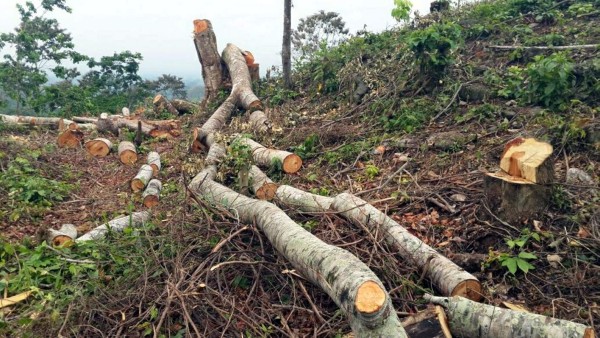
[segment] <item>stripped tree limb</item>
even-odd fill
[[[222,54],[222,58],[228,68],[232,82],[232,95],[237,98],[237,104],[250,112],[263,109],[262,103],[252,90],[251,81],[246,61],[242,52],[238,47],[230,43],[228,43]]]
[[[176,116],[180,114],[178,110],[163,96],[163,95],[159,94],[154,97],[153,101],[154,111],[158,114],[163,113],[161,112],[166,111],[173,115],[177,115]]]
[[[209,166],[195,177],[190,184],[190,189],[208,200],[236,210],[241,222],[256,223],[279,252],[302,274],[325,291],[336,303],[349,318],[350,325],[357,337],[407,337],[391,304],[390,297],[375,274],[361,261],[345,250],[326,244],[294,222],[280,209],[265,201],[254,200],[239,194],[211,180],[216,174],[216,166]]]
[[[132,180],[130,185],[134,192],[138,192],[143,190],[152,178],[153,174],[153,170],[151,166],[147,164],[142,165],[137,174]]]
[[[218,52],[216,38],[210,21],[205,19],[200,20],[194,20],[194,44],[196,48],[197,54],[202,67],[202,74],[205,86],[205,96],[203,102],[204,107],[208,103],[216,98],[219,91],[222,87],[223,81],[223,68],[221,64],[221,59]]]
[[[111,141],[105,138],[96,138],[96,139],[85,142],[85,146],[88,153],[93,156],[98,157],[104,157],[110,153],[112,146]]]
[[[249,171],[250,181],[250,186],[251,190],[255,195],[258,199],[270,201],[274,198],[278,187],[278,185],[274,183],[257,167],[253,165]]]
[[[423,298],[429,302],[443,306],[450,320],[449,324],[453,335],[459,337],[488,338],[536,338],[555,337],[574,338],[578,337],[589,338],[595,338],[594,329],[585,325],[526,312],[515,311],[475,302],[462,297],[437,297],[427,294]]]
[[[600,48],[600,44],[589,44],[585,45],[578,45],[556,46],[517,46],[495,45],[489,46],[490,49],[501,50],[515,50],[519,49],[526,50],[540,51],[551,50],[560,50],[583,49],[596,49]]]
[[[305,212],[318,212],[335,211],[356,225],[365,225],[374,232],[383,230],[387,241],[395,247],[403,258],[413,263],[421,270],[425,270],[426,275],[436,288],[444,295],[459,295],[478,301],[481,297],[481,286],[477,278],[461,268],[410,233],[404,228],[385,214],[363,200],[351,194],[343,193],[333,197],[326,197],[309,193],[286,185],[280,185],[275,196],[280,202]]]
[[[125,128],[133,132],[138,132],[138,124],[140,121],[142,125],[141,131],[142,133],[151,137],[169,137],[171,136],[176,137],[180,135],[181,131],[180,132],[179,122],[175,120],[155,121],[142,121],[135,119],[120,117],[110,117],[106,114],[101,114],[100,118],[95,123],[99,132],[110,132],[118,136],[118,128]]]
[[[153,151],[148,153],[147,158],[147,164],[151,166],[153,171],[153,175],[154,177],[158,176],[158,174],[161,168],[161,163],[160,156],[158,152]]]
[[[159,199],[160,193],[162,189],[162,182],[157,179],[152,179],[148,184],[142,196],[144,207],[151,208],[159,204]]]
[[[302,160],[298,155],[285,151],[267,148],[252,140],[247,138],[241,138],[240,140],[241,144],[245,144],[251,149],[254,161],[259,165],[268,167],[271,166],[274,160],[280,160],[283,166],[283,170],[285,173],[292,174],[298,172],[302,165]]]
[[[124,228],[130,226],[136,228],[142,225],[150,219],[150,212],[146,211],[132,213],[130,216],[126,216],[115,219],[99,226],[91,230],[91,231],[75,240],[78,243],[91,240],[95,240],[99,239],[104,238],[109,231],[122,232]]]
[[[47,126],[51,128],[56,129],[62,130],[67,128],[71,124],[76,122],[71,120],[55,117],[46,117],[24,116],[10,115],[0,114],[0,122],[4,124],[11,125],[18,125],[41,126]]]

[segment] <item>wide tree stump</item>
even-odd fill
[[[122,141],[119,143],[118,150],[118,154],[120,161],[124,164],[129,165],[133,164],[137,162],[137,154],[135,146],[132,142],[126,141]]]
[[[549,159],[554,148],[549,144],[544,142],[540,142],[532,138],[522,139],[524,138],[516,138],[505,145],[504,151],[501,157],[500,166],[503,171],[514,177],[522,178],[531,182],[541,184],[551,183],[554,177],[553,164]]]
[[[85,144],[86,149],[89,154],[95,157],[104,157],[109,154],[112,147],[112,144],[110,140],[103,138],[96,138],[96,139],[88,141]]]

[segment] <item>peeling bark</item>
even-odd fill
[[[78,243],[91,240],[95,240],[99,239],[104,238],[109,231],[118,232],[122,232],[124,228],[129,226],[137,228],[142,225],[150,219],[150,212],[146,211],[136,212],[128,216],[121,217],[110,221],[95,228],[86,234],[80,237],[74,241]]]
[[[585,325],[531,313],[511,310],[474,302],[462,297],[437,297],[427,294],[423,297],[429,302],[443,306],[450,320],[449,324],[453,335],[461,337],[485,338],[489,337],[498,338],[544,338],[548,337],[559,338],[573,338],[577,337],[590,338],[596,337],[592,328]]]
[[[153,174],[153,170],[151,166],[147,164],[142,165],[137,174],[131,181],[131,187],[134,192],[138,192],[144,189],[148,183],[152,178]]]
[[[278,251],[302,274],[325,291],[336,303],[348,317],[353,330],[358,337],[407,337],[391,304],[390,298],[378,278],[364,263],[345,250],[326,244],[294,222],[280,209],[265,201],[254,200],[239,194],[213,181],[216,170],[212,165],[196,176],[190,184],[190,189],[208,200],[236,210],[242,222],[255,223],[264,233]]]
[[[300,170],[302,164],[302,160],[298,155],[291,153],[285,151],[267,148],[252,140],[247,138],[241,138],[241,143],[249,146],[252,151],[253,158],[256,163],[262,166],[270,167],[274,160],[280,160],[283,166],[283,170],[285,173],[292,174]]]

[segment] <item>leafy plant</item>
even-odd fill
[[[319,139],[317,134],[312,134],[307,137],[303,143],[298,146],[293,147],[293,151],[304,160],[308,159],[316,155],[316,149],[318,146]]]
[[[408,21],[410,18],[410,12],[412,7],[412,3],[408,0],[394,0],[394,6],[396,6],[392,9],[391,16],[399,22]]]
[[[540,103],[547,107],[557,109],[569,101],[572,96],[571,90],[573,85],[573,76],[574,65],[570,60],[565,53],[555,53],[550,56],[546,57],[539,55],[535,57],[534,62],[528,65],[526,71],[528,79],[527,91],[529,102],[536,103]]]
[[[525,250],[525,247],[531,239],[540,242],[540,237],[538,233],[532,232],[527,229],[524,229],[518,238],[506,238],[505,241],[511,251],[512,252],[503,252],[499,253],[490,252],[490,261],[498,261],[502,266],[506,267],[511,274],[515,275],[518,270],[526,273],[535,268],[530,262],[538,258],[537,256]]]
[[[449,23],[436,23],[424,29],[413,32],[408,39],[408,45],[415,55],[417,63],[424,72],[437,79],[443,75],[447,69],[454,61],[453,53],[462,41],[462,31],[460,25],[451,22]]]
[[[368,178],[372,180],[374,178],[379,175],[380,171],[380,169],[376,166],[372,164],[368,164],[365,168],[365,173]]]

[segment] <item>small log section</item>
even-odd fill
[[[131,187],[134,192],[139,192],[143,190],[152,178],[154,172],[152,167],[147,164],[142,165],[137,174],[131,181]]]
[[[104,238],[109,231],[114,232],[122,232],[126,227],[130,226],[136,228],[140,227],[150,219],[150,212],[146,211],[136,212],[128,216],[121,217],[110,221],[95,228],[86,234],[76,239],[75,242],[77,243]]]
[[[49,229],[47,235],[47,243],[53,246],[58,247],[63,247],[70,246],[74,241],[77,237],[77,231],[76,227],[72,224],[63,224],[59,230]]]
[[[137,154],[135,145],[131,142],[127,141],[122,141],[119,143],[118,150],[118,154],[119,158],[122,163],[127,165],[131,165],[137,162]]]
[[[264,200],[268,201],[272,200],[275,196],[278,186],[278,185],[273,182],[257,167],[253,165],[250,169],[249,173],[250,179],[250,186],[251,190],[254,194],[259,200]]]
[[[143,200],[143,204],[148,208],[151,208],[159,204],[159,199],[160,193],[162,189],[162,182],[157,179],[151,179],[142,196]]]
[[[293,174],[299,171],[302,165],[302,159],[297,155],[286,151],[267,148],[252,140],[247,138],[242,138],[241,143],[246,145],[251,149],[254,161],[258,164],[265,167],[270,167],[275,160],[281,161],[283,167],[283,171],[288,174]]]
[[[105,138],[96,138],[96,139],[88,141],[85,144],[86,149],[89,154],[95,157],[103,157],[107,156],[110,152],[112,147],[111,141]]]
[[[148,153],[147,158],[147,164],[151,166],[153,171],[153,177],[157,177],[159,172],[161,169],[161,163],[160,156],[158,152],[153,151]]]
[[[323,289],[349,318],[350,326],[357,337],[407,337],[392,306],[390,298],[377,276],[361,261],[345,250],[338,247],[326,244],[294,222],[280,209],[270,203],[249,198],[235,192],[213,181],[216,174],[216,166],[209,166],[195,177],[190,184],[190,190],[207,199],[236,211],[242,222],[254,223],[262,231],[277,250],[305,277]]]
[[[203,101],[203,106],[215,99],[219,91],[223,85],[223,69],[220,56],[218,52],[216,37],[210,21],[205,19],[199,19],[193,21],[194,27],[194,43],[199,60],[202,66],[202,74],[205,86],[205,97]]]
[[[457,337],[485,338],[489,337],[500,338],[545,338],[549,337],[580,338],[594,338],[595,334],[593,328],[569,321],[557,319],[536,314],[511,310],[475,302],[462,297],[437,297],[427,294],[423,298],[432,303],[443,306],[449,319],[449,324],[452,334]]]
[[[554,177],[553,164],[550,159],[553,150],[550,144],[532,139],[515,138],[506,144],[500,160],[500,171],[493,173],[489,173],[484,176],[484,188],[488,205],[501,219],[510,222],[516,222],[542,214],[546,209],[549,203],[551,194],[551,185]]]
[[[348,193],[343,193],[333,197],[327,197],[313,194],[282,184],[277,190],[276,195],[278,201],[288,206],[293,207],[305,212],[320,212],[335,211],[348,220],[358,226],[367,226],[372,232],[384,231],[386,240],[398,250],[398,254],[406,260],[416,265],[442,294],[451,296],[458,295],[475,300],[481,299],[481,285],[477,278],[464,270],[410,233],[403,227],[385,214],[363,200]]]
[[[171,114],[176,116],[180,114],[178,110],[175,108],[173,104],[166,99],[163,95],[159,94],[154,97],[153,101],[154,111],[158,114],[163,113],[161,112],[166,111]]]

